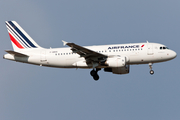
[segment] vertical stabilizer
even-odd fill
[[[5,24],[6,22],[6,26],[11,40],[14,51],[18,51],[24,49],[28,49],[41,48],[30,36],[26,33],[16,21],[6,21]]]

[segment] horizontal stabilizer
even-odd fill
[[[17,52],[9,50],[5,50],[6,52],[14,56],[21,57],[27,57],[29,56],[18,52]]]

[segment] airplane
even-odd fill
[[[150,74],[152,75],[155,73],[152,69],[152,64],[156,63],[168,61],[174,59],[177,55],[175,51],[171,50],[163,44],[146,42],[141,43],[119,44],[106,45],[88,46],[81,46],[74,43],[67,42],[62,40],[64,46],[66,45],[70,47],[57,48],[53,48],[47,49],[40,46],[30,37],[16,21],[6,21],[5,23],[8,31],[13,48],[13,50],[4,50],[8,53],[3,56],[4,59],[25,63],[37,65],[42,66],[60,68],[84,68],[92,69],[89,74],[97,81],[99,78],[98,71],[102,69],[106,72],[111,72],[114,74],[128,74],[130,71],[130,65],[144,64],[148,64],[150,69]]]

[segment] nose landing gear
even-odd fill
[[[97,69],[95,70],[93,69],[90,73],[90,74],[94,79],[95,81],[99,80],[99,78],[98,71],[102,69],[95,68]]]
[[[153,75],[154,73],[154,71],[152,70],[150,70],[150,74]]]
[[[152,63],[149,63],[150,73],[152,76],[154,73],[154,71],[152,69]]]

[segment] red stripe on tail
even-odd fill
[[[11,40],[18,48],[23,49],[25,47],[21,46],[21,44],[19,44],[19,42],[9,33],[9,34]]]

